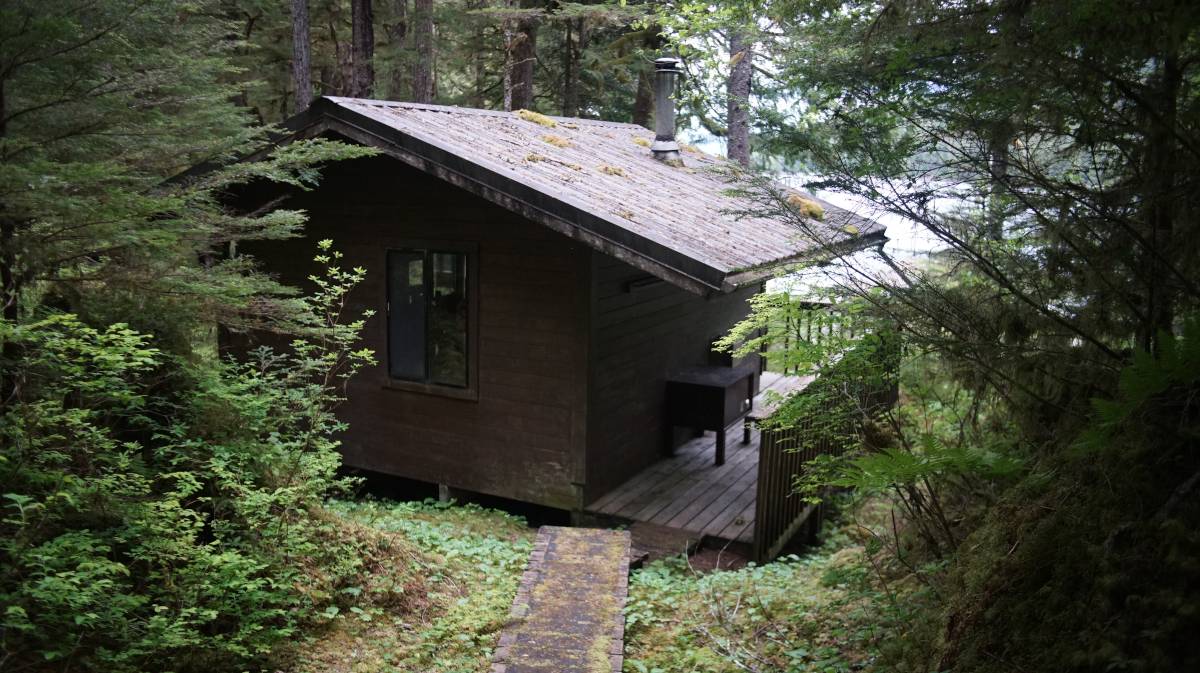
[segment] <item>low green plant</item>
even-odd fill
[[[452,673],[485,670],[502,629],[507,624],[509,610],[532,545],[533,532],[521,518],[470,504],[464,505],[428,500],[421,502],[395,502],[368,499],[359,501],[341,500],[329,502],[328,510],[339,518],[395,539],[414,552],[401,574],[410,576],[420,594],[392,609],[381,609],[368,597],[355,601],[360,611],[330,615],[330,630],[305,649],[293,670],[298,673],[348,669],[374,672],[429,671]],[[397,572],[393,568],[381,568],[375,577]]]
[[[919,588],[907,583],[886,585],[877,578],[866,544],[886,526],[886,507],[876,500],[853,506],[847,498],[839,498],[850,513],[833,520],[821,546],[803,556],[790,555],[766,565],[702,574],[692,569],[683,557],[656,561],[632,574],[626,613],[626,673],[650,673],[764,671],[808,672],[847,671],[869,668],[887,639],[904,627],[906,599]],[[864,536],[865,525],[877,529]]]
[[[366,561],[350,541],[341,539],[318,511],[324,498],[349,486],[334,475],[339,463],[334,436],[342,427],[333,416],[338,386],[371,356],[353,345],[363,320],[343,321],[346,294],[363,276],[362,270],[343,270],[327,241],[316,260],[326,266],[315,294],[296,301],[295,339],[288,350],[259,349],[247,361],[192,361],[154,348],[149,337],[120,324],[95,327],[68,313],[50,313],[26,322],[0,321],[4,373],[11,392],[0,418],[0,482],[3,486],[3,518],[0,522],[0,605],[4,605],[1,666],[69,671],[243,670],[267,667],[273,652],[337,600],[337,591]]]

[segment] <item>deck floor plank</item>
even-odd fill
[[[691,525],[700,514],[716,504],[727,503],[730,495],[736,497],[736,490],[744,481],[745,474],[757,472],[757,461],[745,460],[738,464],[734,464],[731,474],[723,474],[719,477],[701,482],[702,489],[692,497],[685,507],[680,508],[676,514],[666,521],[664,525],[690,530],[703,529],[703,525]]]
[[[639,498],[645,498],[647,492],[653,493],[665,481],[672,481],[680,476],[680,472],[691,472],[702,467],[704,460],[705,448],[713,445],[706,437],[699,437],[689,441],[677,449],[675,455],[658,461],[598,500],[587,509],[591,511],[613,514],[618,514],[629,509],[630,503]]]
[[[727,459],[725,465],[718,467],[713,464],[715,449],[715,433],[709,432],[678,447],[674,455],[658,461],[588,506],[587,511],[629,521],[658,524],[723,541],[752,542],[753,538],[759,450],[759,431],[752,430],[750,444],[741,444],[742,425],[740,421],[727,428]],[[753,401],[756,410],[766,406],[766,391],[789,392],[808,383],[795,377],[763,372],[760,383],[760,392]]]
[[[756,487],[758,466],[756,461],[748,468],[718,497],[709,502],[702,508],[698,509],[691,519],[681,524],[685,529],[719,529],[715,524],[715,519],[727,510],[736,502],[741,502],[746,498],[753,499],[756,495]]]
[[[662,495],[682,483],[693,481],[703,473],[706,466],[705,449],[691,447],[689,453],[684,451],[690,447],[686,446],[680,449],[678,454],[659,463],[667,465],[665,472],[652,481],[639,493],[614,513],[634,520],[649,520],[648,515],[638,515],[642,510],[663,503]]]
[[[727,456],[727,462],[722,466],[707,465],[689,474],[685,474],[671,486],[657,493],[655,499],[633,515],[638,520],[644,519],[648,521],[665,524],[672,517],[706,492],[714,485],[726,485],[734,479],[730,472],[739,472],[747,464],[757,465],[758,453],[749,451],[744,449]]]

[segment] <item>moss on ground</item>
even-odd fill
[[[859,506],[829,527],[823,544],[810,553],[762,566],[702,574],[691,570],[683,557],[655,563],[633,573],[626,613],[626,671],[644,673],[706,672],[731,673],[751,668],[764,671],[843,671],[871,669],[886,638],[903,640],[914,627],[900,608],[921,592],[901,582],[883,589],[869,560],[887,557],[872,547],[873,533],[889,525],[886,503],[875,501]],[[363,540],[375,555],[359,586],[348,589],[353,606],[329,615],[324,629],[298,640],[289,673],[486,672],[501,630],[510,622],[508,613],[535,535],[520,518],[474,506],[369,501],[330,503],[329,512],[346,534]],[[599,671],[606,654],[596,648],[587,653]]]
[[[803,556],[790,556],[771,564],[701,574],[692,570],[683,557],[656,562],[632,574],[626,617],[626,673],[732,673],[745,670],[815,672],[871,669],[885,637],[902,635],[901,616],[891,601],[915,589],[902,583],[883,588],[868,557],[872,531],[887,525],[885,504],[874,501],[857,505],[827,529],[822,545]]]
[[[327,627],[297,643],[291,673],[396,673],[413,670],[446,673],[486,671],[501,630],[507,623],[509,608],[535,535],[520,518],[475,506],[449,506],[435,502],[330,502],[329,513],[368,536],[385,539],[393,555],[375,565],[360,587],[351,587],[356,602],[352,608],[328,615]],[[385,595],[378,587],[390,589]]]

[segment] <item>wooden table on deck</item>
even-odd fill
[[[753,403],[756,370],[749,367],[700,366],[677,370],[667,376],[668,426],[685,426],[705,430],[714,430],[717,434],[715,464],[719,466],[725,463],[725,428],[750,411]]]

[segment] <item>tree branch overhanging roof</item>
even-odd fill
[[[284,140],[333,133],[375,148],[674,284],[700,294],[727,290],[763,280],[779,265],[801,260],[820,261],[835,247],[840,254],[884,241],[884,226],[809,196],[825,210],[825,218],[809,227],[827,230],[830,236],[820,244],[783,219],[751,214],[754,204],[732,193],[728,162],[696,151],[685,152],[682,168],[653,159],[648,148],[654,135],[640,125],[422,104],[332,97],[325,97],[286,123],[293,134]]]

